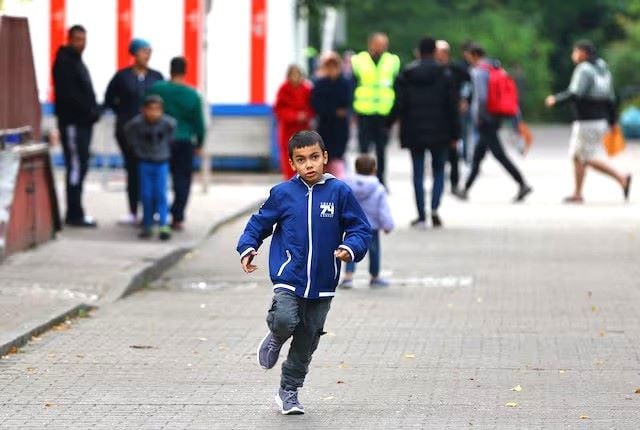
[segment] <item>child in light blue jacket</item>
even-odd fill
[[[379,230],[389,233],[395,227],[388,201],[386,190],[377,177],[377,168],[376,161],[372,156],[364,154],[358,157],[355,163],[356,175],[344,180],[352,190],[357,200],[367,217],[372,229],[372,237],[369,249],[369,271],[371,276],[370,287],[387,287],[389,282],[379,277],[381,252],[380,247]],[[356,265],[354,260],[346,264],[346,272],[340,285],[343,289],[353,287],[353,275]]]

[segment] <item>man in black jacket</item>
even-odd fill
[[[426,228],[426,221],[424,189],[424,173],[425,153],[428,149],[431,154],[433,181],[431,204],[431,218],[433,227],[441,227],[441,222],[438,211],[444,186],[444,168],[450,147],[456,144],[459,137],[458,97],[455,92],[455,86],[444,69],[434,60],[435,42],[433,38],[425,38],[420,41],[419,48],[420,58],[405,67],[395,81],[396,98],[390,121],[400,119],[400,132],[401,146],[410,150],[413,164],[413,179],[418,218],[410,224],[415,228]]]
[[[65,221],[67,225],[77,227],[97,227],[96,223],[91,217],[86,216],[82,204],[83,181],[88,170],[90,154],[90,147],[93,125],[99,118],[99,111],[89,72],[82,60],[82,54],[86,45],[86,31],[82,26],[74,25],[68,31],[68,44],[59,48],[56,57],[53,67],[53,76],[55,95],[55,108],[64,154],[66,169],[66,189],[67,211]]]

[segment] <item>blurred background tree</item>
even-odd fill
[[[474,40],[484,45],[490,56],[499,59],[505,67],[523,75],[525,81],[524,108],[527,118],[531,120],[558,119],[557,113],[551,117],[542,104],[545,94],[565,88],[568,84],[573,66],[570,60],[571,45],[581,38],[591,39],[612,68],[618,93],[626,97],[640,91],[640,49],[640,0],[438,0],[298,0],[298,4],[308,7],[310,19],[310,43],[319,49],[321,12],[325,6],[341,7],[347,14],[347,42],[339,50],[351,49],[358,50],[365,49],[367,35],[374,31],[385,31],[390,37],[390,50],[399,55],[404,63],[411,60],[418,40],[425,35],[448,40],[452,46],[454,56],[459,57],[461,44],[467,40]]]

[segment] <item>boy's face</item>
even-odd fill
[[[322,151],[319,144],[317,143],[313,145],[301,148],[295,148],[289,162],[291,166],[307,184],[312,185],[322,180],[324,171],[324,165],[326,165],[328,161],[328,155],[326,151]]]
[[[155,123],[160,119],[163,114],[163,106],[159,103],[152,103],[142,107],[142,114],[145,120],[150,123]]]

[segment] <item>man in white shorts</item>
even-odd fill
[[[631,180],[631,174],[623,175],[600,158],[603,138],[609,127],[615,124],[616,118],[615,98],[611,74],[604,60],[597,57],[595,48],[590,41],[580,41],[575,44],[571,55],[572,61],[576,64],[569,87],[566,91],[546,97],[545,104],[549,107],[571,102],[576,118],[573,124],[569,148],[569,154],[574,162],[575,184],[574,193],[564,200],[568,203],[583,203],[582,188],[587,167],[590,167],[613,178],[621,185],[625,199],[628,199]]]

